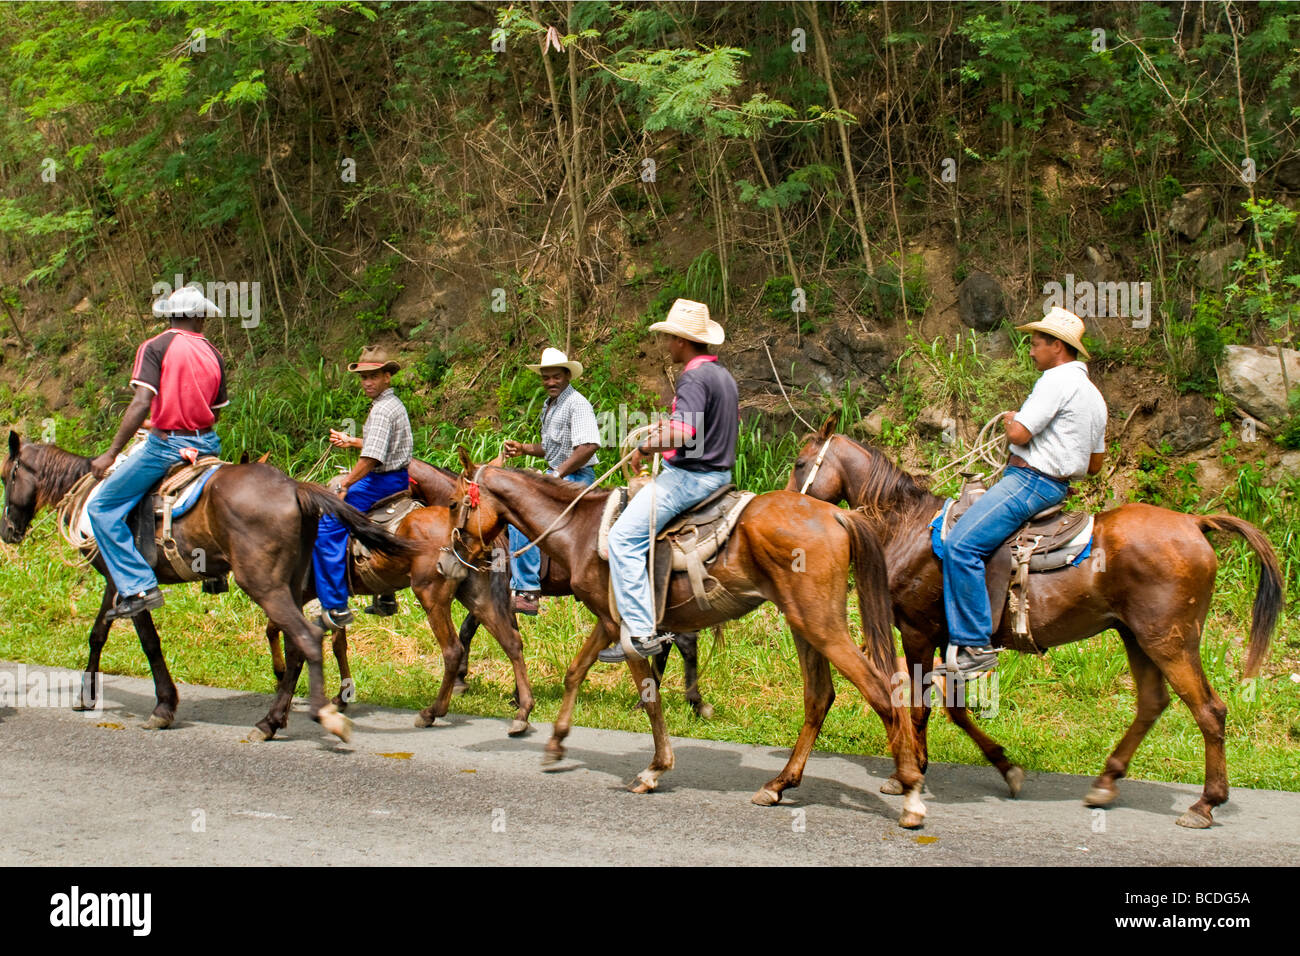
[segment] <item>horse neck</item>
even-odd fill
[[[90,471],[91,459],[62,449],[52,444],[42,444],[35,447],[42,449],[39,453],[40,462],[38,471],[37,510],[58,503],[77,481]]]
[[[431,504],[449,502],[455,494],[456,479],[454,475],[416,458],[412,458],[408,466],[408,473],[415,482],[426,501]]]
[[[579,494],[585,490],[585,486],[569,482],[559,483],[525,471],[490,466],[480,476],[479,485],[494,496],[500,516],[532,541],[552,525]],[[545,550],[564,541],[571,542],[591,541],[593,547],[598,532],[599,518],[607,491],[593,490],[579,503],[555,532],[547,536]]]
[[[909,492],[907,482],[915,482],[880,453],[872,451],[846,439],[835,458],[845,493],[845,499],[852,508],[862,509],[880,540],[887,545],[897,534],[906,534],[912,531],[912,512],[923,518],[927,524],[935,511],[942,505],[943,499],[918,485],[915,492]],[[872,474],[880,472],[898,472],[895,490],[883,500],[871,502],[869,490]]]

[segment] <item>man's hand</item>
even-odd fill
[[[347,484],[340,483],[338,487],[338,495],[341,499],[345,499],[348,488]]]
[[[640,474],[644,467],[644,457],[638,446],[633,451],[632,456],[629,460],[629,464],[634,475]]]
[[[341,448],[358,448],[363,447],[364,441],[359,437],[355,437],[334,429],[330,429],[329,441],[333,446]]]
[[[505,440],[503,448],[503,452],[504,458],[509,459],[519,457],[525,454],[525,448],[523,443],[513,440]]]
[[[116,454],[110,450],[93,459],[91,463],[91,471],[96,479],[102,479],[115,460]]]

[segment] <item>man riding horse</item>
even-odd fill
[[[122,449],[148,418],[151,424],[144,446],[128,457],[105,480],[87,509],[95,540],[119,597],[104,619],[130,618],[165,604],[154,570],[138,551],[126,519],[147,492],[175,464],[185,460],[186,452],[219,456],[221,444],[214,427],[220,408],[228,404],[224,363],[221,353],[201,334],[206,316],[223,314],[197,287],[185,286],[153,304],[153,315],[171,319],[171,328],[145,341],[138,348],[130,380],[136,391],[109,449],[90,462],[94,477],[103,479]]]
[[[1070,481],[1099,472],[1104,458],[1107,411],[1103,397],[1090,380],[1084,360],[1091,358],[1081,342],[1085,324],[1078,316],[1056,306],[1040,320],[1017,327],[1033,333],[1029,354],[1042,374],[1021,409],[1001,414],[1011,453],[1002,478],[972,504],[955,524],[944,547],[943,590],[949,637],[946,665],[956,679],[970,678],[995,669],[997,650],[991,645],[992,623],[985,578],[985,560],[1031,516],[1062,501],[1069,494]]]
[[[651,657],[661,649],[667,637],[658,633],[647,560],[651,535],[663,529],[672,519],[731,481],[738,434],[738,389],[734,379],[707,347],[722,344],[726,335],[721,325],[711,320],[706,304],[677,298],[664,321],[650,325],[650,331],[664,334],[671,359],[685,365],[678,379],[669,417],[657,423],[629,461],[634,472],[639,471],[644,455],[663,454],[663,469],[653,484],[631,499],[609,532],[609,563],[614,597],[628,637],[600,652],[599,659],[610,664],[625,660],[627,647],[639,658]],[[654,530],[651,526],[651,508],[654,512]]]

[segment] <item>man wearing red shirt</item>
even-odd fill
[[[141,344],[137,352],[130,383],[136,387],[134,397],[108,450],[93,460],[90,467],[97,478],[103,478],[124,446],[149,417],[152,425],[143,447],[136,450],[106,478],[87,509],[96,542],[118,593],[117,603],[104,615],[108,620],[131,617],[165,603],[153,570],[138,552],[125,519],[154,484],[192,447],[201,455],[219,455],[221,443],[213,428],[220,408],[227,404],[224,359],[202,333],[205,316],[223,314],[197,287],[186,286],[154,304],[154,315],[171,318],[171,328]]]

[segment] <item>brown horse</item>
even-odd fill
[[[1108,805],[1118,797],[1116,781],[1124,776],[1137,747],[1169,702],[1166,681],[1189,707],[1205,739],[1206,766],[1203,796],[1176,821],[1191,829],[1211,827],[1213,808],[1228,800],[1224,742],[1226,707],[1207,680],[1201,664],[1200,640],[1218,569],[1215,553],[1203,534],[1222,530],[1242,536],[1262,563],[1244,672],[1252,678],[1262,667],[1283,597],[1278,560],[1266,537],[1250,523],[1229,515],[1189,515],[1145,504],[1128,504],[1095,516],[1092,556],[1079,565],[1034,576],[1029,619],[1034,642],[1043,649],[1081,640],[1114,627],[1123,640],[1135,683],[1138,713],[1083,801],[1092,808]],[[861,512],[884,544],[896,623],[901,633],[909,672],[925,683],[934,664],[935,649],[947,644],[942,585],[942,563],[932,554],[930,524],[943,501],[877,451],[834,432],[834,416],[802,446],[786,489],[800,490],[816,465],[807,494],[832,503],[846,501]],[[950,718],[966,732],[1005,777],[1014,797],[1023,781],[1023,771],[1009,762],[1002,747],[975,727],[965,706],[946,706]],[[912,709],[924,770],[929,693]],[[1004,615],[992,644],[1006,647],[1010,642],[1010,615]]]
[[[320,628],[304,619],[296,595],[308,569],[319,516],[331,512],[372,549],[399,558],[411,554],[411,545],[388,534],[322,486],[295,481],[267,464],[253,463],[221,467],[213,474],[196,505],[173,524],[173,534],[181,554],[203,553],[210,575],[233,573],[236,582],[292,640],[292,652],[308,662],[311,718],[345,741],[351,737],[351,721],[324,698]],[[57,503],[78,480],[90,471],[90,460],[52,445],[27,442],[11,430],[8,453],[0,470],[6,495],[0,538],[10,544],[21,543],[37,511]],[[144,726],[149,729],[163,729],[174,722],[178,695],[162,653],[160,639],[149,611],[132,618],[155,681],[156,706]],[[90,649],[81,707],[95,707],[96,675],[111,623],[104,618],[117,593],[99,554],[93,565],[105,578],[105,592],[89,637]],[[161,559],[156,570],[160,584],[178,583],[170,564]]]
[[[490,570],[472,573],[461,565],[445,576],[438,568],[438,558],[452,540],[448,508],[457,480],[455,473],[412,458],[409,468],[416,496],[430,505],[410,512],[393,531],[398,538],[410,542],[414,549],[410,556],[391,556],[377,553],[373,568],[385,583],[378,593],[386,593],[410,587],[418,598],[441,649],[444,663],[443,677],[436,700],[416,717],[415,726],[428,727],[447,713],[451,696],[458,686],[462,688],[468,657],[468,646],[453,627],[449,604],[454,596],[477,620],[483,621],[510,659],[516,680],[515,700],[517,711],[507,734],[514,736],[526,733],[534,703],[510,598],[508,571]],[[281,653],[281,629],[271,621],[266,630],[277,678],[288,675],[288,695],[282,689],[266,719],[256,727],[262,739],[268,739],[287,724],[292,696],[302,662],[290,643],[287,657]],[[341,689],[333,703],[345,710],[354,688],[347,656],[346,627],[334,633],[333,650],[340,669]],[[309,573],[301,597],[302,604],[314,598],[314,576]]]
[[[747,507],[721,552],[709,567],[709,574],[736,599],[739,610],[699,609],[682,574],[670,586],[663,628],[694,631],[737,617],[767,600],[774,601],[789,623],[803,674],[805,719],[787,766],[752,797],[755,804],[776,805],[785,789],[799,785],[806,762],[834,696],[830,664],[855,685],[883,720],[905,797],[900,826],[921,827],[925,815],[915,737],[905,711],[892,702],[887,681],[895,668],[883,555],[864,518],[799,495],[780,491],[757,496]],[[462,448],[461,494],[450,509],[457,531],[454,545],[461,560],[479,560],[508,522],[536,540],[584,490],[578,485],[534,473],[488,465],[476,466]],[[610,608],[609,569],[594,547],[608,490],[593,490],[586,494],[538,546],[567,569],[574,595],[597,617],[597,624],[566,672],[564,697],[543,759],[553,762],[562,758],[578,690],[599,652],[620,633]],[[661,708],[647,660],[628,659],[631,675],[646,704],[656,746],[653,760],[630,787],[635,792],[650,792],[674,763]],[[851,639],[847,617],[848,571],[856,578],[866,653]],[[444,566],[456,558],[445,554]]]

